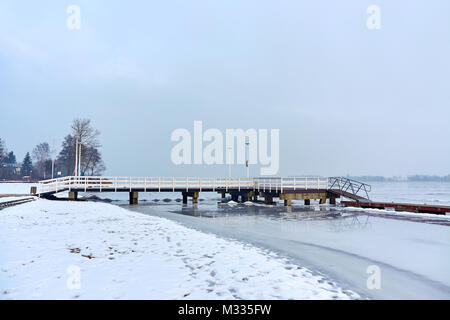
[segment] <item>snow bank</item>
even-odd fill
[[[273,253],[234,241],[228,240],[187,228],[168,220],[132,212],[119,207],[103,203],[50,201],[40,199],[32,202],[2,210],[0,216],[0,298],[5,299],[224,299],[337,299],[359,298],[357,294],[342,289],[322,276],[313,274],[309,270],[295,265]]]

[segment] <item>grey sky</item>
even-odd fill
[[[158,1],[17,1],[1,0],[0,7],[0,136],[21,160],[26,152],[42,141],[55,142],[59,147],[74,117],[90,118],[101,133],[102,151],[109,175],[186,176],[227,175],[226,166],[174,166],[170,160],[170,133],[177,128],[193,129],[193,120],[202,120],[205,128],[280,128],[280,175],[310,174],[333,175],[351,174],[364,175],[450,174],[450,1],[368,1],[362,0],[330,1],[200,0]],[[81,7],[81,30],[68,30],[66,9],[71,3]],[[381,30],[368,30],[366,9],[371,3],[381,7]],[[235,167],[232,174],[244,176],[245,168]]]

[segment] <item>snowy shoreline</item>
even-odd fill
[[[169,220],[137,213],[106,203],[50,201],[39,199],[32,202],[2,210],[0,217],[0,279],[1,299],[352,299],[359,298],[358,294],[341,288],[324,277],[292,263],[288,260],[274,253],[236,241],[223,239],[216,236],[191,229]]]

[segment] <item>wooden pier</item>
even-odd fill
[[[444,215],[448,212],[450,212],[450,206],[442,206],[422,204],[401,203],[387,202],[360,201],[341,201],[341,204],[347,207],[374,208],[372,209],[393,209],[396,211],[402,211],[418,213],[429,213],[433,214]]]
[[[139,192],[178,192],[182,194],[183,203],[187,203],[188,197],[192,198],[192,203],[198,203],[199,192],[216,192],[221,194],[224,199],[226,194],[231,195],[231,199],[236,202],[255,201],[262,196],[266,204],[272,204],[274,198],[279,198],[287,206],[291,206],[293,200],[303,200],[305,205],[309,205],[311,200],[319,199],[321,204],[326,203],[328,198],[330,204],[336,204],[336,198],[343,196],[355,200],[368,199],[369,185],[345,178],[337,177],[285,177],[263,178],[221,178],[169,177],[104,177],[82,176],[70,176],[40,181],[37,188],[31,191],[40,197],[48,197],[60,192],[68,191],[70,199],[76,200],[79,192],[129,192],[129,204],[137,204]]]
[[[213,192],[221,194],[222,198],[229,194],[232,200],[238,202],[257,201],[259,197],[263,198],[265,204],[274,204],[273,198],[284,200],[284,206],[292,206],[293,201],[302,201],[306,205],[310,205],[310,200],[319,200],[321,204],[336,204],[336,198],[346,197],[352,201],[340,201],[341,205],[354,207],[382,209],[391,208],[397,211],[402,211],[422,213],[445,214],[450,211],[450,206],[441,206],[422,204],[383,202],[374,202],[369,199],[370,185],[343,177],[283,177],[261,178],[227,178],[219,177],[215,178],[179,177],[113,177],[91,176],[69,176],[60,178],[40,181],[37,186],[31,188],[31,194],[46,198],[52,198],[55,193],[68,192],[69,199],[76,200],[79,192],[95,193],[100,192],[129,192],[129,204],[138,204],[139,192],[181,192],[183,204],[187,204],[189,197],[195,205],[198,201],[200,192]]]

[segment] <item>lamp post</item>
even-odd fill
[[[80,140],[79,145],[79,150],[78,155],[79,159],[78,164],[79,168],[78,166],[78,175],[81,176],[81,158],[82,144]]]
[[[75,165],[74,176],[78,176],[78,172],[77,174],[78,168],[78,138],[76,138],[75,153]]]
[[[231,160],[229,164],[228,162],[228,177],[231,178]],[[228,145],[227,150],[231,150],[232,149],[230,145],[229,147]],[[225,158],[228,159],[228,157]]]
[[[55,154],[55,143],[53,140],[52,152],[51,150],[52,156],[52,163],[51,174],[51,178],[54,179],[54,170]]]
[[[249,139],[247,138],[245,143],[246,147],[246,175],[248,179],[249,177]]]
[[[82,145],[81,141],[78,140],[78,137],[76,140],[76,153],[75,158],[76,156],[75,163],[75,176],[81,176],[81,149]]]

